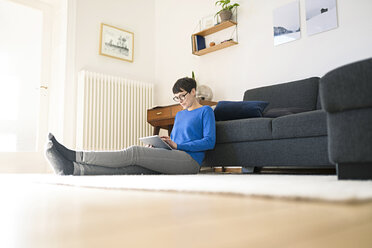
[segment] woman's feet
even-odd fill
[[[49,140],[46,145],[46,149],[45,153],[46,157],[53,169],[56,174],[61,175],[73,175],[74,171],[74,166],[72,161],[63,156],[57,148],[56,144],[51,140],[50,136],[48,136]]]
[[[49,133],[48,136],[48,140],[52,142],[58,152],[64,156],[67,159],[71,161],[76,161],[76,152],[67,148],[58,142],[52,133]]]

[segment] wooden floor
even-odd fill
[[[297,247],[339,247],[372,247],[372,203],[349,204],[297,201],[211,194],[176,193],[95,189],[66,186],[34,184],[14,180],[10,182],[2,180],[0,184],[1,203],[0,212],[0,247],[125,247],[255,247]]]

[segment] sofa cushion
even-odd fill
[[[269,110],[263,114],[264,117],[273,118],[275,118],[287,115],[299,113],[309,111],[309,110],[303,108],[299,108],[291,107],[289,108],[274,108]]]
[[[307,109],[312,110],[316,110],[317,103],[319,80],[318,76],[306,79],[279,84],[268,86],[247,90],[244,94],[244,100],[249,101],[268,101],[269,104],[265,110],[266,111],[273,108],[280,108],[295,107]]]
[[[249,119],[245,119],[225,121],[216,121],[216,143],[242,142],[247,141],[272,139],[271,128],[271,118],[253,118]]]
[[[326,114],[324,110],[316,110],[314,111],[310,111],[276,118],[272,120],[272,135],[274,139],[291,138],[307,137],[320,136],[327,135]]]
[[[262,113],[265,108],[268,104],[268,102],[260,101],[219,101],[214,111],[216,121],[221,121],[241,119],[247,118],[258,117],[262,117]]]

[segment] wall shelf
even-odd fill
[[[201,31],[196,33],[192,34],[192,52],[194,55],[201,56],[218,50],[238,44],[238,42],[236,41],[231,40],[214,45],[201,50],[196,50],[195,37],[196,36],[206,36],[220,31],[226,29],[230,27],[237,26],[237,22],[235,22],[230,20],[221,23],[217,25]]]
[[[192,35],[197,35],[206,36],[220,31],[227,28],[237,25],[237,23],[230,20],[228,21],[226,21],[214,26],[207,29],[206,29]]]
[[[198,51],[194,51],[193,55],[194,54],[200,56],[216,51],[224,48],[232,46],[238,44],[238,42],[232,41],[229,41],[225,42],[218,44],[214,46],[209,47]]]

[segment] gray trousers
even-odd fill
[[[157,148],[151,148],[139,146],[132,146],[126,149],[115,151],[88,151],[76,152],[76,162],[74,162],[74,175],[109,175],[132,174],[195,174],[199,172],[200,166],[190,155],[183,151],[175,150],[169,150]]]

